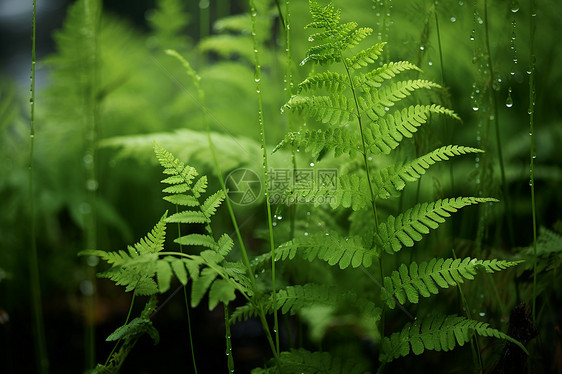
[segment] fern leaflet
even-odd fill
[[[461,346],[470,340],[474,332],[481,336],[492,337],[507,340],[519,346],[523,351],[527,352],[525,348],[521,343],[502,332],[492,328],[486,323],[468,319],[452,315],[446,316],[440,315],[419,320],[416,320],[413,324],[407,323],[401,332],[392,334],[390,338],[385,337],[382,343],[381,353],[379,359],[383,362],[389,362],[399,357],[408,355],[411,351],[417,355],[422,354],[424,350],[447,351],[454,349],[457,344]]]
[[[393,271],[389,277],[384,277],[384,285],[386,292],[382,293],[386,300],[387,305],[392,309],[395,307],[395,299],[402,304],[407,300],[412,303],[419,303],[419,296],[428,297],[439,292],[439,287],[443,288],[447,288],[464,282],[464,279],[472,280],[479,270],[491,273],[517,265],[523,261],[510,261],[486,260],[472,259],[469,257],[463,259],[438,259],[434,258],[428,262],[423,262],[418,266],[417,262],[412,262],[408,268],[405,264],[402,264],[397,271]]]
[[[438,200],[434,202],[417,204],[412,208],[397,216],[389,216],[385,222],[381,223],[375,236],[375,243],[386,252],[392,254],[399,251],[403,246],[412,247],[415,241],[423,240],[422,234],[428,234],[431,229],[435,229],[449,217],[460,208],[470,205],[479,203],[494,202],[498,200],[491,198],[459,197],[448,199]]]

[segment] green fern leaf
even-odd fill
[[[347,208],[351,207],[354,211],[362,209],[371,203],[369,188],[365,179],[356,174],[338,176],[337,188],[330,186],[320,186],[314,189],[308,190],[287,191],[288,200],[318,206],[322,204],[329,204],[332,209],[343,207]]]
[[[337,93],[330,96],[313,96],[309,97],[299,96],[293,96],[285,106],[286,108],[291,109],[296,113],[300,113],[306,117],[313,118],[324,123],[329,123],[335,125],[339,125],[347,123],[355,116],[355,108],[353,102],[349,100],[346,96]]]
[[[429,203],[418,204],[396,217],[390,215],[386,221],[380,224],[378,231],[375,235],[375,243],[385,251],[391,254],[397,252],[404,246],[410,247],[414,245],[414,242],[422,240],[422,234],[428,234],[430,229],[436,229],[440,223],[445,222],[445,218],[450,217],[452,213],[463,207],[478,203],[495,202],[498,200],[490,198],[460,197],[458,198],[444,199]]]
[[[118,328],[111,334],[106,338],[106,341],[117,341],[122,339],[126,339],[129,341],[133,340],[147,333],[153,339],[155,346],[159,341],[159,333],[154,327],[150,319],[144,318],[135,318],[127,324]]]
[[[372,89],[381,87],[384,82],[393,78],[400,73],[409,70],[422,71],[417,66],[407,61],[399,61],[397,62],[389,62],[376,69],[375,69],[368,73],[363,75],[359,73],[356,77],[357,86],[362,88],[365,91],[369,91]]]
[[[171,270],[172,268],[173,272],[176,276],[182,285],[186,286],[188,281],[187,272],[185,267],[185,263],[180,259],[173,257],[169,256],[165,258],[165,260],[170,262]]]
[[[297,87],[297,93],[305,92],[309,91],[318,90],[324,88],[330,92],[341,92],[349,87],[349,82],[348,77],[342,74],[330,71],[326,72],[314,74],[310,76],[300,83]]]
[[[438,287],[445,288],[463,283],[463,279],[473,280],[478,271],[484,271],[490,273],[518,265],[521,261],[482,260],[467,258],[461,259],[432,259],[428,262],[423,262],[418,266],[417,262],[412,262],[408,268],[405,264],[401,265],[398,271],[393,271],[390,276],[384,277],[384,285],[385,291],[383,295],[388,305],[392,310],[395,306],[395,298],[401,305],[407,301],[413,303],[418,303],[420,294],[423,297],[428,297],[439,292]]]
[[[399,196],[399,192],[404,188],[407,182],[412,182],[418,180],[425,172],[429,167],[439,161],[449,160],[449,157],[471,153],[484,152],[476,148],[453,145],[441,147],[425,155],[401,165],[394,165],[381,170],[373,177],[372,181],[374,185],[374,194],[383,199]]]
[[[275,306],[273,303],[273,298],[270,294],[264,304],[265,310],[269,312],[274,309],[280,311],[284,314],[294,315],[301,309],[319,305],[334,306],[342,305],[351,306],[356,309],[358,313],[368,316],[373,320],[377,320],[380,318],[381,310],[368,300],[362,299],[352,292],[343,292],[332,287],[310,283],[303,285],[291,286],[278,290],[275,296]],[[231,319],[234,322],[249,318],[257,315],[258,311],[258,306],[254,303],[249,303],[245,305],[237,308],[232,314]]]
[[[404,137],[411,138],[421,125],[426,123],[430,114],[434,114],[447,115],[456,119],[460,119],[453,111],[438,105],[421,105],[411,106],[407,108],[387,114],[371,124],[371,125],[364,129],[364,135],[367,148],[370,153],[374,155],[382,153],[387,155],[400,144]]]
[[[352,157],[361,150],[360,140],[356,134],[350,131],[347,126],[340,127],[314,130],[312,131],[308,130],[288,133],[285,137],[273,150],[274,152],[287,146],[293,146],[300,150],[303,150],[311,154],[313,161],[316,161],[329,152],[333,150],[336,157],[346,154]]]
[[[234,285],[230,282],[224,279],[218,279],[212,283],[209,293],[209,310],[213,310],[218,304],[220,302],[227,304],[235,299],[235,289]]]
[[[206,217],[210,217],[216,213],[216,209],[220,206],[225,197],[224,192],[223,190],[219,190],[219,191],[212,195],[207,198],[203,204],[201,209],[203,213]]]
[[[356,54],[351,58],[346,59],[347,66],[353,69],[359,69],[375,62],[382,53],[383,49],[387,42],[383,42],[374,45],[367,49],[361,51]]]
[[[89,250],[80,252],[79,255],[91,255],[99,257],[114,266],[105,271],[97,274],[100,277],[109,278],[117,284],[126,287],[125,292],[134,291],[138,295],[152,295],[158,292],[159,288],[166,288],[166,277],[162,272],[164,284],[159,286],[153,278],[158,270],[159,262],[157,253],[162,250],[165,240],[165,232],[166,212],[152,230],[143,238],[133,246],[129,246],[128,253],[122,250],[113,252],[108,252],[96,250]]]
[[[202,211],[185,211],[176,213],[169,216],[166,220],[166,222],[171,223],[210,223],[210,219],[204,215]]]
[[[204,268],[197,279],[193,279],[192,286],[192,291],[191,306],[194,308],[198,306],[211,284],[219,274],[211,268]]]
[[[344,238],[335,232],[331,231],[324,233],[318,233],[293,239],[279,246],[275,251],[275,260],[291,260],[297,256],[312,262],[317,258],[330,264],[331,266],[338,265],[340,269],[345,269],[350,266],[354,268],[361,266],[368,268],[372,265],[374,257],[378,257],[378,253],[371,249],[365,249],[360,237],[350,237]],[[256,265],[259,266],[269,261],[272,256],[268,253],[263,255],[257,260]]]
[[[214,239],[210,235],[196,234],[190,234],[178,238],[174,240],[174,242],[181,245],[194,246],[199,246],[214,249],[218,246]]]
[[[395,103],[409,96],[416,90],[424,88],[428,89],[441,87],[437,84],[427,80],[419,79],[417,80],[411,80],[396,82],[371,91],[364,100],[361,96],[360,104],[362,113],[366,114],[372,121],[376,121],[381,117],[385,116],[390,107],[394,106]]]
[[[474,332],[481,336],[494,337],[507,340],[517,345],[527,353],[526,350],[522,344],[504,333],[490,327],[489,324],[452,315],[446,316],[438,315],[440,316],[429,317],[422,320],[417,320],[412,324],[408,322],[401,332],[394,333],[389,337],[383,338],[381,353],[379,359],[382,362],[389,362],[399,357],[408,355],[411,351],[418,356],[426,350],[447,351],[454,349],[458,345],[462,346],[470,340]]]
[[[156,264],[156,271],[157,281],[160,293],[166,292],[170,287],[172,277],[173,273],[172,274],[172,269],[169,262],[165,261],[158,261]]]

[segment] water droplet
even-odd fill
[[[277,226],[277,222],[273,222],[272,225],[273,226]]]
[[[277,218],[278,220],[282,220],[283,217],[281,216],[277,216]]]
[[[511,11],[514,13],[518,12],[520,8],[519,3],[517,0],[513,0],[511,4]]]
[[[34,134],[30,134],[30,138],[33,139],[34,139],[35,135]]]
[[[511,108],[513,105],[513,100],[511,96],[511,90],[512,92],[511,86],[508,91],[508,96],[505,103],[506,107]]]
[[[479,315],[480,317],[484,317],[485,316],[485,312],[480,312]]]
[[[529,180],[529,186],[532,187],[533,185],[533,181],[531,180]]]
[[[305,231],[304,236],[308,236],[309,235],[307,231],[306,233]]]
[[[424,46],[420,46],[419,49],[423,51],[425,49]]]
[[[429,61],[428,64],[430,66],[434,65],[433,64],[432,61]]]
[[[453,23],[456,22],[456,18],[453,16],[449,18],[451,19],[449,20]]]
[[[472,41],[476,40],[475,39],[475,29],[472,29],[472,31],[469,39]]]
[[[92,191],[93,191],[97,190],[98,186],[98,182],[96,180],[92,179],[91,179],[87,181],[86,186],[87,190]]]
[[[209,6],[209,0],[201,0],[199,3],[199,8],[202,9],[207,9]]]
[[[473,111],[477,111],[480,109],[476,106],[473,106],[472,110],[473,108]]]
[[[314,40],[315,39],[311,36],[309,36],[308,39],[309,42],[313,42]]]

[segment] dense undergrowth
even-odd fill
[[[158,0],[146,15],[147,30],[143,32],[104,9],[100,0],[78,0],[69,7],[65,25],[54,36],[57,52],[36,63],[33,43],[31,98],[4,78],[0,86],[0,193],[3,209],[0,218],[0,319],[2,372],[221,372],[344,373],[421,371],[445,372],[542,373],[562,371],[560,296],[562,249],[560,121],[557,111],[560,55],[551,40],[561,5],[552,1],[370,1],[216,1],[187,4],[178,0]],[[35,67],[50,71],[47,88],[35,90]]]

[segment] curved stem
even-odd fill
[[[505,216],[507,221],[510,242],[510,246],[514,247],[514,232],[512,219],[511,202],[506,181],[500,131],[499,124],[499,120],[496,93],[493,87],[496,78],[494,72],[492,61],[489,39],[488,24],[488,11],[487,0],[484,0],[484,26],[485,30],[484,37],[490,73],[488,81],[488,90],[490,94],[490,98],[494,117],[494,121],[496,140],[496,144],[498,152],[498,159],[500,168],[502,191],[505,200],[506,208],[506,212]]]
[[[49,364],[46,346],[42,307],[38,257],[37,250],[36,227],[35,197],[34,190],[34,172],[33,168],[35,132],[35,78],[36,56],[36,0],[33,0],[32,39],[32,55],[31,74],[30,97],[30,138],[28,187],[30,216],[30,248],[31,252],[29,258],[32,309],[33,313],[33,327],[35,334],[35,342],[38,368],[38,372],[43,373],[48,373]]]
[[[128,312],[126,319],[123,325],[124,326],[128,324],[132,311],[135,299],[135,293],[133,293],[133,294]],[[108,356],[103,366],[107,366],[111,358],[117,347],[121,341],[121,337],[120,339],[118,339],[109,355]]]
[[[534,126],[535,100],[535,60],[534,41],[536,25],[535,23],[536,13],[536,0],[531,0],[530,5],[530,32],[529,51],[530,55],[529,96],[529,123],[530,145],[530,174],[531,202],[532,215],[533,233],[533,288],[532,311],[533,320],[536,321],[536,296],[537,274],[536,268],[537,264],[537,223],[535,197],[534,168],[534,163],[536,155],[535,145]]]
[[[264,175],[265,203],[266,202],[268,226],[269,238],[271,257],[272,289],[272,303],[276,306],[276,277],[275,254],[275,248],[272,222],[271,205],[269,199],[269,186],[268,161],[263,114],[263,107],[261,89],[261,69],[259,47],[256,32],[256,24],[257,12],[254,0],[250,0],[252,27],[252,35],[254,51],[255,67],[255,76],[256,88],[258,99],[258,120],[259,128],[262,144],[262,151]],[[276,357],[278,357],[280,350],[279,339],[278,318],[277,311],[273,307],[275,343]]]
[[[359,126],[362,145],[363,157],[367,180],[369,188],[375,224],[375,231],[378,230],[379,225],[376,205],[374,191],[370,175],[367,154],[367,149],[363,131],[363,127],[359,105],[352,77],[348,66],[341,50],[340,51],[340,56],[348,77],[356,109],[356,113]],[[381,284],[383,284],[384,278],[384,272],[382,254],[379,257],[379,267]],[[384,336],[385,313],[383,308],[381,319],[381,336]]]

